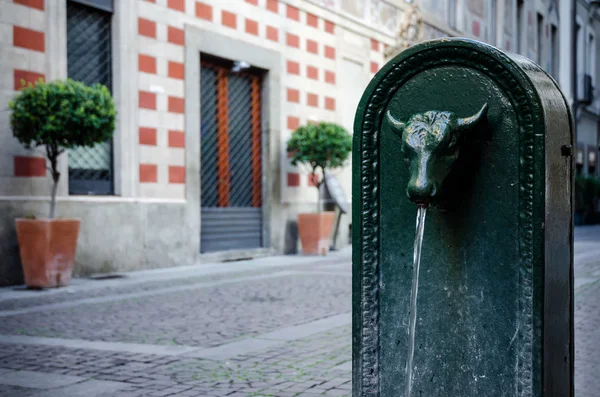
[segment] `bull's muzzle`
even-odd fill
[[[432,181],[426,181],[423,183],[417,182],[413,183],[411,180],[408,185],[406,191],[407,195],[412,202],[419,206],[429,207],[435,200],[437,197],[438,192],[438,188],[436,183]]]

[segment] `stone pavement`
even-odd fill
[[[575,237],[575,352],[575,397],[600,397],[600,226],[586,226],[576,228]]]
[[[323,258],[277,257],[247,261],[129,273],[122,278],[96,280],[79,278],[68,288],[30,292],[21,288],[0,288],[0,397],[22,397],[233,396],[349,396],[351,392],[351,275],[349,249]],[[576,397],[598,397],[600,388],[600,240],[600,227],[583,227],[576,230],[575,259]]]
[[[248,261],[130,273],[123,278],[99,280],[77,280],[68,288],[43,291],[28,291],[21,287],[0,289],[0,396],[120,397],[147,396],[343,396],[351,393],[351,287],[350,250],[346,250],[324,257],[276,257]]]

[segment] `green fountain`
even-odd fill
[[[395,57],[376,74],[364,93],[356,114],[354,129],[353,168],[353,396],[414,397],[563,397],[573,396],[573,207],[572,119],[568,105],[556,82],[536,64],[518,55],[507,54],[489,45],[466,39],[441,39],[414,46]]]

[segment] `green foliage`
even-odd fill
[[[65,82],[57,81],[46,83],[42,81],[24,88],[17,95],[14,100],[9,103],[9,107],[12,112],[10,121],[14,136],[27,148],[43,145],[49,146],[52,150],[48,151],[48,155],[53,154],[57,156],[66,148],[71,148],[77,146],[90,146],[105,141],[110,138],[114,130],[116,113],[113,100],[107,87],[97,84],[91,87],[69,79]]]
[[[57,162],[58,157],[65,149],[80,146],[93,146],[109,139],[114,131],[116,112],[113,100],[107,87],[100,84],[89,86],[69,79],[65,82],[57,81],[46,83],[40,80],[35,86],[31,84],[23,88],[9,104],[11,112],[10,122],[14,136],[28,149],[44,145],[49,162],[53,181],[50,210],[50,218],[54,218],[57,188],[60,177]]]
[[[575,211],[579,213],[583,213],[593,208],[593,204],[598,198],[600,194],[600,180],[596,177],[592,176],[578,175],[575,178]]]
[[[291,163],[295,166],[299,164],[303,164],[311,167],[314,174],[320,167],[323,172],[327,169],[333,169],[342,167],[350,155],[352,146],[352,137],[343,127],[333,123],[322,122],[318,124],[309,124],[299,127],[292,135],[287,144],[287,150],[291,155]]]

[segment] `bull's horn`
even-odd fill
[[[406,124],[394,118],[391,114],[390,110],[388,110],[387,115],[388,121],[392,124],[393,128],[397,134],[401,135],[402,134]]]
[[[463,118],[459,118],[457,122],[458,127],[462,129],[469,129],[477,125],[487,117],[488,104],[486,102],[482,107],[480,111],[474,115],[470,117]]]

